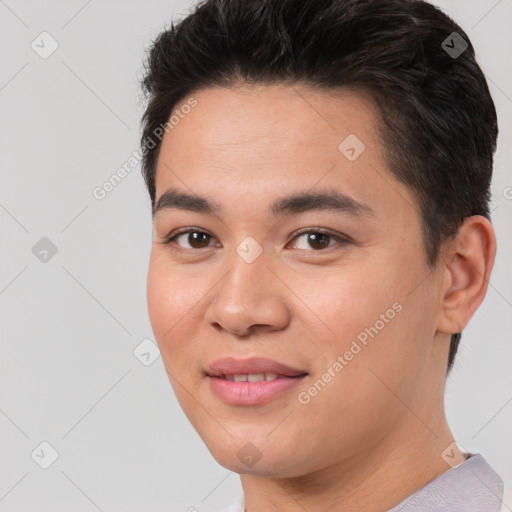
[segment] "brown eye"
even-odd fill
[[[310,229],[298,233],[294,241],[295,248],[302,250],[307,250],[311,252],[311,248],[315,250],[312,252],[318,252],[337,244],[342,245],[349,243],[349,240],[335,234],[318,230]]]
[[[184,249],[198,249],[207,248],[212,240],[214,238],[207,233],[196,229],[188,229],[170,235],[161,243],[166,244],[175,244]]]
[[[323,249],[329,246],[330,235],[323,233],[309,233],[307,239],[308,242],[312,248],[317,249]]]
[[[203,248],[208,246],[211,236],[206,233],[202,232],[193,231],[188,233],[187,242],[194,248]]]

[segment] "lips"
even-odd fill
[[[232,405],[257,405],[266,403],[298,385],[308,374],[304,370],[286,365],[270,359],[258,357],[253,357],[248,359],[223,358],[216,361],[206,368],[205,375],[210,380],[210,390],[225,403]]]
[[[298,377],[308,374],[303,369],[293,368],[289,366],[270,359],[259,357],[253,357],[247,359],[225,358],[217,360],[208,367],[206,371],[208,376],[221,378],[229,376],[265,374],[269,375],[273,374],[284,377]]]

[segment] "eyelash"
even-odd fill
[[[339,245],[343,246],[353,242],[349,237],[340,235],[327,229],[319,228],[304,228],[297,231],[292,239],[293,241],[301,235],[313,233],[314,234],[322,234],[327,235],[331,238],[337,240]],[[158,243],[166,245],[170,245],[175,241],[178,236],[195,232],[205,234],[213,238],[208,232],[198,228],[181,228],[164,237],[164,241]],[[178,245],[178,248],[173,248],[173,250],[198,251],[202,249],[207,249],[211,248],[210,246],[198,249],[196,248],[184,248]],[[322,252],[336,245],[335,244],[319,250],[312,249],[307,252]],[[298,250],[304,250],[303,248]]]

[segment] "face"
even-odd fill
[[[196,104],[164,135],[156,171],[156,210],[147,291],[150,320],[169,378],[184,412],[219,463],[237,472],[297,476],[361,456],[400,434],[413,415],[403,402],[420,411],[428,390],[437,313],[438,277],[427,264],[416,198],[411,191],[392,176],[386,165],[377,128],[378,116],[369,99],[349,91],[330,94],[281,84],[230,89],[208,88],[193,94]]]

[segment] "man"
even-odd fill
[[[169,378],[185,413],[219,464],[240,474],[244,495],[230,510],[253,512],[335,511],[499,511],[504,484],[481,455],[461,452],[447,423],[443,405],[445,379],[455,357],[461,333],[485,296],[497,246],[487,207],[497,133],[496,112],[469,38],[452,20],[430,4],[411,0],[210,0],[158,37],[150,52],[144,86],[149,99],[143,122],[143,170],[152,202],[154,230],[148,277],[148,305],[150,318]]]

